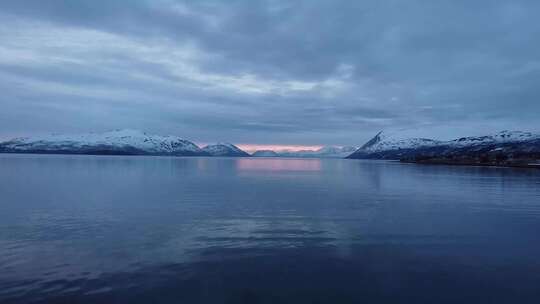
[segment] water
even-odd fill
[[[267,159],[0,155],[0,303],[540,303],[540,170],[498,168],[427,166],[376,161],[297,159]]]

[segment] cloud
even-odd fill
[[[535,113],[540,112],[540,68],[540,25],[534,13],[540,8],[538,1],[515,1],[508,3],[489,1],[430,2],[426,1],[334,1],[330,2],[298,1],[129,1],[13,1],[0,1],[0,16],[4,25],[0,30],[0,129],[3,137],[23,133],[76,131],[97,131],[112,128],[139,128],[151,132],[175,134],[202,142],[225,141],[266,144],[360,144],[380,129],[392,128],[429,129],[434,136],[450,137],[509,128],[539,130]]]

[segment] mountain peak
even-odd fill
[[[416,137],[417,138],[407,138],[407,132],[401,131],[390,132],[384,131],[380,131],[372,138],[362,146],[354,153],[365,151],[374,152],[388,150],[410,149],[425,146],[432,146],[437,144],[441,142],[432,139]]]
[[[373,146],[381,141],[381,139],[383,131],[381,130],[371,139],[362,146],[361,147],[360,149],[366,149]]]

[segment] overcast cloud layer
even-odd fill
[[[416,129],[423,135],[443,138],[492,132],[507,129],[538,130],[540,107],[540,1],[412,1],[171,1],[117,1],[1,0],[0,8],[0,138],[34,133],[102,131],[119,128],[132,128],[160,134],[174,134],[198,142],[228,141],[238,143],[281,144],[320,144],[359,145],[381,129]]]

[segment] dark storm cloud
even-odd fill
[[[540,5],[537,1],[174,1],[9,1],[0,1],[0,17],[4,26],[0,31],[0,87],[1,91],[0,136],[37,132],[97,131],[109,128],[140,128],[151,132],[172,133],[203,142],[223,140],[240,142],[314,144],[360,144],[379,129],[415,128],[437,136],[450,136],[507,129],[540,129],[536,116],[540,109],[540,22],[536,21]]]

